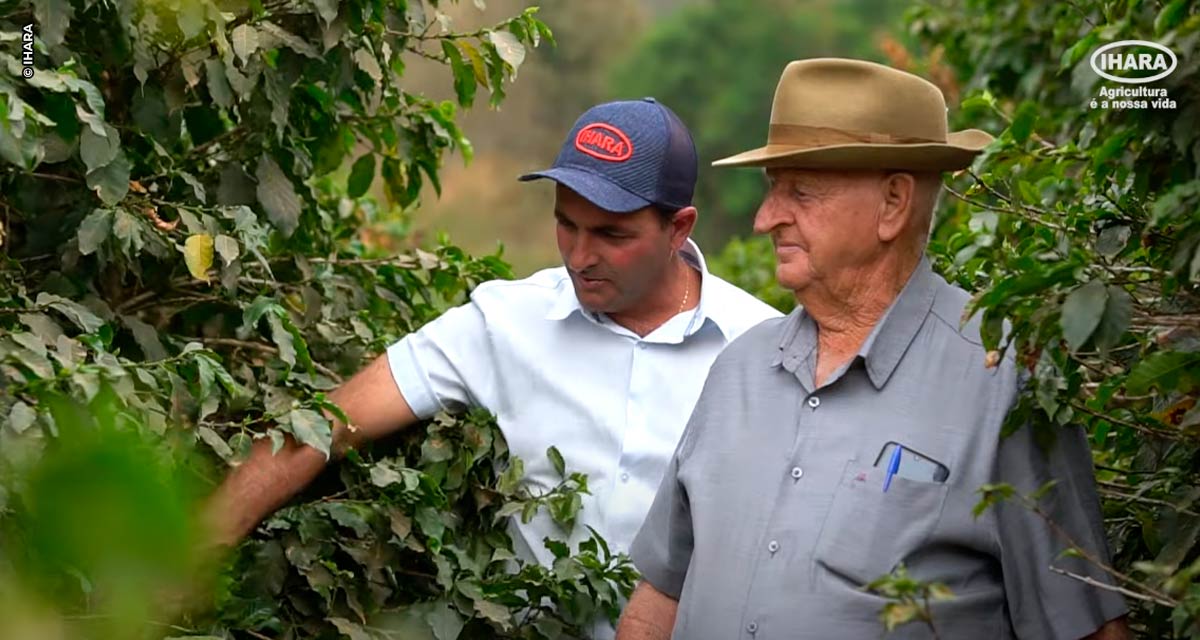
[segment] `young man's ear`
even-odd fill
[[[673,249],[679,250],[691,234],[698,218],[698,210],[693,206],[688,206],[677,211],[669,223],[671,236],[671,242]]]

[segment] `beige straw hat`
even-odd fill
[[[975,129],[947,133],[947,109],[942,92],[935,85],[915,75],[875,63],[849,59],[823,58],[790,62],[785,69],[775,91],[766,146],[715,161],[712,166],[788,167],[818,169],[870,169],[955,170],[965,168],[994,138],[986,132]]]

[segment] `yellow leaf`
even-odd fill
[[[214,253],[214,240],[209,234],[196,234],[187,238],[184,249],[185,261],[189,271],[193,277],[208,282],[209,280],[207,272],[212,265]]]
[[[886,629],[890,631],[915,619],[919,613],[919,609],[915,603],[907,602],[891,602],[886,605],[881,613],[881,617]]]
[[[985,367],[989,369],[995,368],[999,365],[1001,357],[999,350],[990,350],[986,353],[985,360]]]
[[[955,596],[952,590],[945,584],[936,582],[928,585],[929,595],[932,600],[941,601],[953,599]]]

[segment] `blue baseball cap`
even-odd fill
[[[551,168],[522,175],[519,180],[551,179],[565,186],[602,209],[612,212],[628,213],[653,205],[674,211],[691,205],[696,181],[698,160],[694,143],[688,129],[672,111],[652,98],[638,100],[610,102],[591,107],[576,121]]]

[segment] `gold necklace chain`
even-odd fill
[[[686,283],[685,288],[685,292],[683,299],[677,312],[677,315],[683,312],[688,300],[690,292],[690,273],[686,270],[690,269],[685,265],[685,277]]]

